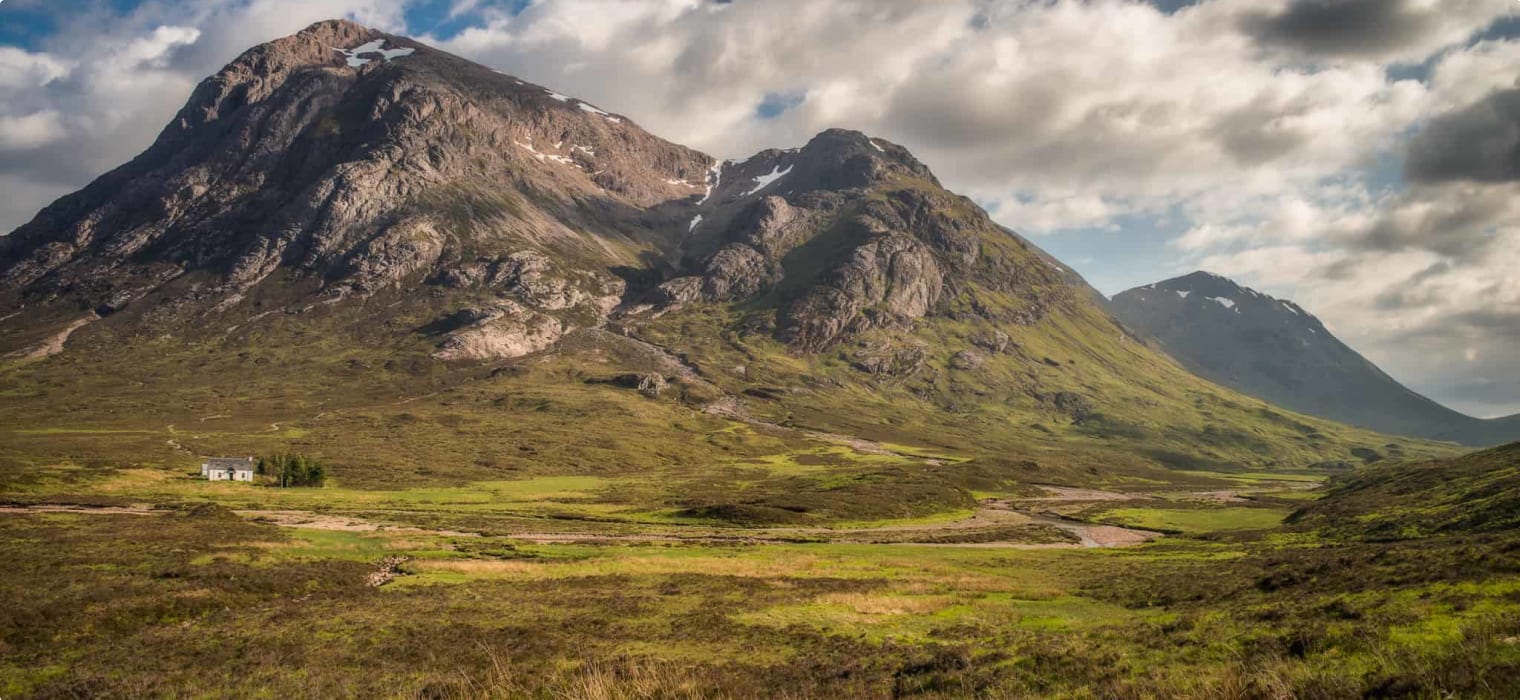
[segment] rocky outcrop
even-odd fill
[[[703,278],[696,276],[687,276],[670,280],[658,286],[654,294],[654,299],[658,304],[669,305],[684,304],[704,300],[703,292],[704,282]]]
[[[966,371],[979,369],[986,361],[986,357],[979,352],[970,349],[958,352],[951,357],[949,361],[950,366],[954,369]]]
[[[924,316],[938,302],[943,291],[943,277],[935,258],[922,244],[906,236],[888,233],[853,250],[846,261],[831,272],[825,280],[782,309],[778,317],[778,337],[787,343],[802,349],[815,351],[827,347],[847,332],[856,333],[874,328],[891,327]]]
[[[397,285],[407,278],[432,266],[439,258],[443,249],[443,239],[431,221],[423,220],[408,220],[389,227],[385,232],[361,245],[350,261],[347,277],[349,285],[357,291],[372,291],[386,286]]]
[[[434,357],[448,361],[511,359],[548,349],[567,332],[561,321],[552,316],[534,311],[512,301],[504,300],[494,307],[479,309],[467,309],[454,316],[466,326],[452,333],[440,346]]]
[[[972,344],[990,353],[999,354],[1018,347],[1007,333],[998,329],[989,329],[973,334],[969,339]]]
[[[655,399],[659,398],[668,386],[668,382],[662,375],[654,374],[641,376],[636,387],[637,391],[646,398]]]
[[[927,358],[927,348],[920,344],[869,343],[855,350],[852,356],[852,367],[868,374],[885,377],[906,377],[918,373],[923,367]]]

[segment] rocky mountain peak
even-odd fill
[[[869,137],[861,132],[836,128],[821,132],[800,148],[764,150],[742,161],[728,161],[715,168],[713,179],[716,184],[711,199],[715,204],[732,203],[761,196],[795,197],[816,190],[834,191],[866,189],[894,176],[922,179],[938,188],[938,182],[928,168],[914,158],[905,148],[881,139]]]
[[[0,243],[0,291],[21,294],[33,302],[67,298],[108,312],[188,274],[197,277],[189,296],[221,305],[237,303],[244,292],[282,268],[314,280],[331,293],[366,292],[417,276],[432,276],[466,257],[536,249],[560,256],[601,259],[606,266],[635,263],[652,230],[675,227],[675,216],[658,211],[663,205],[684,206],[703,186],[712,158],[656,138],[616,114],[414,42],[343,21],[329,21],[247,51],[200,85],[180,113],[146,152],[81,191],[58,201]]]
[[[799,149],[769,149],[742,161],[721,161],[653,136],[611,110],[417,43],[345,21],[327,21],[245,52],[199,86],[174,121],[141,156],[51,206],[0,244],[0,295],[55,308],[71,306],[104,317],[132,307],[170,323],[187,323],[207,314],[256,315],[259,305],[309,296],[296,309],[418,287],[472,300],[426,327],[446,330],[439,356],[452,361],[513,356],[543,350],[572,328],[601,325],[614,315],[631,324],[692,303],[748,303],[749,328],[767,331],[798,351],[816,351],[875,329],[906,330],[927,317],[953,313],[993,322],[1033,323],[1056,306],[1076,298],[1060,269],[965,198],[944,190],[931,171],[899,145],[842,128],[823,131]]]

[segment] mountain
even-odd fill
[[[1520,439],[1520,415],[1486,421],[1455,412],[1405,387],[1331,334],[1319,320],[1291,301],[1276,299],[1209,272],[1196,273],[1125,291],[1112,298],[1111,309],[1125,324],[1158,341],[1163,349],[1196,374],[1227,387],[1289,409],[1387,433],[1484,446]]]
[[[335,20],[250,50],[203,83],[147,152],[45,209],[0,244],[0,423],[25,427],[0,454],[0,464],[162,462],[191,451],[231,455],[293,448],[343,463],[336,476],[351,485],[469,481],[527,474],[659,474],[672,508],[772,518],[875,516],[965,505],[976,480],[1179,479],[1176,468],[1233,470],[1348,463],[1368,454],[1437,455],[1446,449],[1289,414],[1200,380],[1126,333],[1082,279],[954,193],[901,146],[852,131],[828,130],[801,147],[725,162],[649,134],[623,115],[395,36]],[[816,448],[818,439],[859,448],[804,457],[858,470],[854,481],[788,472],[746,477],[758,462]]]

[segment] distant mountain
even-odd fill
[[[1110,306],[1122,322],[1141,333],[1155,338],[1166,352],[1204,378],[1289,409],[1390,433],[1485,446],[1520,439],[1520,415],[1486,421],[1455,412],[1405,387],[1331,334],[1318,319],[1291,301],[1273,298],[1210,272],[1199,272],[1126,291],[1112,298]]]

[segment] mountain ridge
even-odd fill
[[[1131,336],[1081,278],[941,182],[904,147],[851,130],[825,130],[797,149],[769,149],[743,161],[722,161],[647,133],[627,117],[405,39],[334,20],[246,52],[200,86],[180,116],[145,154],[40,213],[0,249],[0,352],[13,352],[0,379],[0,413],[20,424],[84,422],[135,431],[226,415],[301,428],[303,450],[349,461],[342,479],[388,485],[406,473],[397,463],[427,462],[429,479],[500,479],[501,470],[665,469],[672,429],[745,436],[682,446],[681,469],[775,451],[774,430],[933,446],[978,464],[931,488],[916,471],[860,476],[897,496],[866,498],[850,508],[929,509],[964,505],[971,478],[1014,482],[1036,470],[1048,481],[1093,474],[1167,480],[1187,470],[1350,464],[1369,454],[1440,455],[1447,449],[1295,416],[1199,380]],[[674,507],[753,513],[735,491],[668,495]],[[522,449],[506,454],[470,425],[510,426]],[[842,490],[794,477],[774,485],[787,499]],[[242,453],[250,437],[227,434],[199,449]],[[767,501],[767,517],[794,519],[796,502]],[[147,443],[130,451],[134,459],[174,459]],[[598,435],[638,436],[614,450]],[[41,405],[3,397],[50,395]],[[418,415],[439,420],[410,431]]]
[[[1317,318],[1292,301],[1273,298],[1210,272],[1198,271],[1116,294],[1109,305],[1124,323],[1157,340],[1163,349],[1199,376],[1293,410],[1382,431],[1487,447],[1520,438],[1520,415],[1482,420],[1452,410],[1406,387],[1334,336]]]

